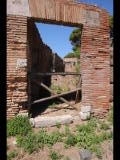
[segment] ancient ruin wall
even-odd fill
[[[7,105],[8,109],[7,110],[7,114],[8,118],[10,118],[14,116],[19,112],[23,110],[25,107],[28,100],[27,89],[27,35],[27,17],[20,16],[16,16],[8,15],[7,18]]]
[[[59,3],[61,1],[55,0],[27,0],[19,1],[19,4],[17,0],[13,5],[12,1],[8,0],[8,8],[7,13],[12,19],[13,15],[17,15],[21,16],[21,19],[17,19],[16,21],[11,23],[17,23],[17,25],[11,24],[14,27],[9,26],[10,22],[9,20],[8,25],[8,37],[10,37],[10,32],[12,32],[12,37],[11,37],[12,41],[16,40],[16,42],[21,41],[22,45],[21,45],[24,49],[24,53],[22,50],[22,54],[24,54],[23,58],[26,58],[26,52],[25,54],[27,42],[26,37],[27,37],[26,16],[35,19],[52,23],[62,24],[74,26],[77,25],[77,28],[81,24],[83,24],[82,40],[81,47],[81,62],[82,84],[82,106],[91,105],[95,112],[95,108],[101,114],[109,108],[110,90],[110,65],[109,42],[109,15],[105,10],[95,6],[83,4],[79,4],[67,1]],[[13,52],[17,51],[17,55],[21,49],[17,45]],[[13,48],[14,42],[12,44],[8,44],[8,49]],[[12,104],[16,103],[12,97]],[[20,33],[17,33],[17,29],[18,30],[21,29]],[[25,77],[27,80],[27,74],[25,71]],[[22,35],[17,38],[19,34]],[[24,38],[25,42],[21,39]],[[18,22],[22,20],[22,23]],[[15,73],[17,76],[16,70]],[[8,53],[10,56],[9,52]],[[16,60],[15,63],[16,65]]]
[[[36,27],[33,21],[21,16],[8,16],[7,19],[7,73],[7,107],[8,105],[7,114],[9,119],[19,113],[23,113],[28,112],[28,108],[27,104],[31,102],[31,101],[41,97],[45,95],[45,93],[46,93],[44,89],[39,87],[33,82],[32,83],[31,74],[29,73],[46,72],[51,72],[53,67],[52,65],[53,61],[53,55],[52,51],[48,45],[44,44]],[[64,67],[62,59],[58,56],[56,56],[56,58],[55,63],[60,64],[56,66],[56,71],[64,71]],[[50,76],[44,77],[39,76],[35,78],[40,82],[42,82],[49,86],[50,86],[51,82],[51,78]]]
[[[101,13],[100,11],[100,25],[98,28],[92,27],[84,26],[82,34],[81,51],[81,63],[82,85],[82,103],[85,105],[91,105],[94,111],[99,114],[103,115],[105,111],[106,112],[109,107],[110,91],[110,60],[109,33],[109,18],[106,12],[102,11]]]
[[[78,88],[76,87],[80,87],[78,85],[80,77],[78,76],[80,75],[68,75],[64,76],[60,75],[52,75],[51,78],[51,85],[54,89],[56,87],[57,90],[57,87],[60,87],[61,91],[66,92],[64,91],[68,91]],[[80,68],[78,68],[80,64],[79,63],[80,59],[74,58],[64,58],[65,70],[65,72],[74,72],[78,73],[80,72]]]

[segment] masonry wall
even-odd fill
[[[27,90],[27,35],[27,17],[20,16],[16,16],[8,15],[7,18],[7,117],[9,118],[13,117],[19,112],[26,112],[26,103],[28,99]]]
[[[33,78],[31,74],[34,73],[40,73],[51,72],[53,68],[53,58],[54,54],[52,52],[51,48],[44,43],[35,25],[34,21],[27,19],[27,17],[17,16],[13,16],[9,15],[8,17],[7,15],[7,114],[8,118],[14,117],[16,114],[20,113],[24,113],[28,112],[28,104],[32,102],[33,100],[41,98],[49,95],[49,93],[47,92],[41,87],[37,85],[33,82],[33,79],[37,80],[38,82],[42,82],[48,86],[48,88],[51,84],[51,76],[37,76]],[[64,66],[63,61],[56,53],[55,57],[56,71],[61,72],[65,71],[64,70]]]
[[[104,113],[106,113],[110,106],[109,104],[110,94],[110,56],[109,37],[109,27],[107,21],[108,23],[108,16],[103,12],[102,11],[101,20],[101,25],[99,28],[84,26],[82,34],[81,51],[81,64],[82,84],[82,105],[85,106],[90,105],[95,113],[95,115],[104,115]]]
[[[79,79],[80,78],[79,75],[68,75],[64,76],[60,75],[52,75],[51,78],[51,86],[53,86],[53,88],[57,87],[55,88],[60,87],[62,91],[62,92],[69,91],[77,88],[78,87]],[[79,62],[80,60],[76,58],[64,58],[65,70],[65,72],[78,72],[76,73],[80,72],[79,65],[80,65]]]
[[[17,1],[13,2],[9,0],[7,14],[8,12],[7,33],[7,62],[8,66],[7,71],[7,85],[8,89],[7,93],[8,97],[8,112],[9,116],[13,116],[23,109],[29,96],[27,94],[29,87],[27,86],[27,82],[29,83],[27,76],[27,71],[29,68],[29,64],[26,64],[27,59],[27,55],[29,52],[29,48],[27,48],[27,19],[26,14],[29,18],[39,20],[46,22],[74,26],[79,27],[80,24],[83,24],[82,38],[81,47],[81,60],[80,65],[82,77],[82,106],[91,105],[93,109],[96,114],[103,114],[109,109],[110,103],[109,104],[110,96],[110,59],[109,36],[109,15],[105,10],[95,6],[83,4],[78,4],[71,1],[49,0],[30,0],[28,1],[24,0],[19,3]],[[22,16],[15,16],[17,15],[24,15]],[[23,4],[27,1],[26,5]],[[13,14],[10,16],[8,15]]]

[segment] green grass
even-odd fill
[[[11,160],[16,157],[18,156],[18,152],[15,150],[11,152],[8,152],[7,156],[7,160]]]
[[[63,156],[63,155],[60,154],[54,151],[51,151],[49,156],[51,159],[52,160],[59,160],[64,157]]]
[[[53,85],[52,84],[51,88],[55,93],[59,94],[63,92],[69,91],[70,89],[66,86]]]
[[[25,151],[29,153],[30,154],[35,151],[38,150],[39,146],[40,147],[38,143],[37,142],[37,138],[35,134],[31,133],[30,133],[26,136],[17,136],[17,146],[23,148],[24,150]]]
[[[108,114],[107,120],[112,124],[113,124],[113,106],[112,106]]]
[[[69,126],[67,125],[65,125],[64,130],[64,132],[62,133],[58,130],[51,133],[47,133],[45,129],[39,129],[41,130],[37,133],[30,133],[25,136],[18,136],[17,138],[17,142],[18,146],[24,148],[24,150],[28,152],[29,153],[31,153],[39,149],[39,148],[43,148],[46,146],[51,147],[58,142],[63,142],[66,149],[67,148],[72,146],[76,146],[80,148],[88,149],[95,152],[98,157],[100,157],[100,152],[101,154],[100,147],[101,143],[106,140],[112,139],[112,133],[110,132],[106,132],[106,127],[102,123],[102,129],[101,129],[98,134],[96,129],[101,128],[99,124],[100,123],[98,119],[93,118],[86,123],[87,124],[77,125],[76,128],[76,132],[74,133],[71,131]],[[58,129],[60,128],[59,123],[57,127]],[[98,147],[98,149],[94,149],[96,148],[97,145]]]
[[[65,148],[72,147],[70,146],[75,146],[75,145],[77,142],[76,136],[73,134],[68,134],[64,142],[65,144]]]
[[[29,121],[28,117],[18,116],[14,117],[14,118],[7,121],[7,136],[14,136],[19,135],[23,136],[28,134],[28,133],[32,131],[32,128],[29,122]]]
[[[100,129],[104,130],[108,130],[109,128],[109,124],[103,121],[100,125]]]
[[[40,132],[35,134],[36,133],[31,133],[26,136],[22,137],[24,136],[19,136],[17,137],[17,141],[18,147],[21,147],[26,151],[31,154],[32,152],[36,151],[40,148],[42,148],[46,146],[50,147],[54,145],[54,144],[58,142],[62,142],[63,141],[62,138],[63,137],[62,133],[61,133],[58,131],[53,132],[49,134],[44,130],[42,130],[44,129],[40,130]]]
[[[102,157],[102,154],[101,143],[107,140],[111,140],[113,137],[112,133],[110,132],[109,131],[109,125],[111,125],[112,116],[109,113],[109,118],[107,118],[107,120],[102,121],[96,118],[92,118],[85,123],[86,124],[77,125],[74,134],[71,130],[69,125],[66,125],[65,124],[63,133],[60,132],[61,125],[58,123],[56,123],[57,131],[56,131],[49,133],[44,129],[39,129],[41,130],[37,133],[32,132],[31,127],[26,126],[28,123],[28,119],[20,118],[16,120],[16,119],[10,124],[15,124],[10,126],[12,126],[11,132],[9,132],[9,135],[16,135],[17,133],[17,145],[18,147],[22,147],[24,150],[30,154],[33,152],[39,150],[37,149],[42,149],[46,146],[52,148],[52,146],[58,142],[63,142],[66,149],[72,146],[77,146],[78,148],[82,148],[87,149],[93,152],[100,158]],[[56,153],[52,151],[50,155],[51,159],[54,160],[59,157]],[[15,125],[17,121],[20,125],[22,123],[22,125],[18,127],[15,126]],[[20,128],[20,129],[18,133],[18,128]],[[12,129],[16,128],[15,131]],[[25,123],[24,125],[23,123],[24,121]],[[23,129],[21,129],[22,126]]]

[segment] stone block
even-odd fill
[[[86,149],[81,149],[79,153],[80,155],[80,160],[91,160],[92,159],[92,155],[90,151]]]
[[[55,126],[57,123],[62,124],[68,124],[73,122],[73,117],[70,115],[62,115],[60,116],[47,117],[43,117],[39,116],[41,117],[32,118],[30,119],[30,123],[35,127],[42,127]]]

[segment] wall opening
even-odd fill
[[[81,36],[82,30],[82,25],[77,26],[65,24],[59,24],[40,21],[37,21],[32,19],[28,19],[28,30],[27,34],[28,48],[28,90],[29,102],[30,104],[35,101],[39,99],[42,99],[50,96],[53,95],[42,86],[40,86],[41,83],[45,84],[50,89],[57,94],[63,93],[64,92],[68,92],[75,89],[75,88],[79,87],[80,75],[79,76],[80,70],[80,48],[81,42],[77,40],[78,36]],[[55,99],[48,100],[40,103],[32,104],[30,107],[30,114],[34,117],[40,114],[46,110],[49,106],[50,105],[54,103],[61,103],[61,101],[57,98],[53,98]],[[69,28],[68,32],[70,33],[68,38],[68,43],[72,43],[71,48],[72,49],[63,54],[63,52],[65,52],[63,48],[66,48],[61,45],[65,43],[60,39],[60,36],[65,37],[65,31],[63,35],[60,30],[64,31],[63,30],[63,28]],[[78,102],[81,98],[81,92],[79,91],[75,91],[71,93],[62,96],[62,97],[69,101],[73,100],[78,99]],[[46,42],[42,36],[42,30],[46,31],[46,35],[44,36],[51,36],[52,40],[51,41],[55,42],[54,45],[56,45],[60,44],[58,48],[60,47],[61,51],[56,51],[51,45]],[[59,73],[66,73],[67,72],[71,72],[78,73],[78,75],[59,75]],[[52,29],[51,32],[52,36],[47,34],[47,28],[48,28],[50,32],[50,28],[56,28],[54,29],[56,30]],[[44,75],[45,72],[45,74],[50,73],[58,73],[57,75]],[[56,41],[55,37],[57,33],[57,35],[58,39]],[[72,38],[70,42],[69,38]]]

